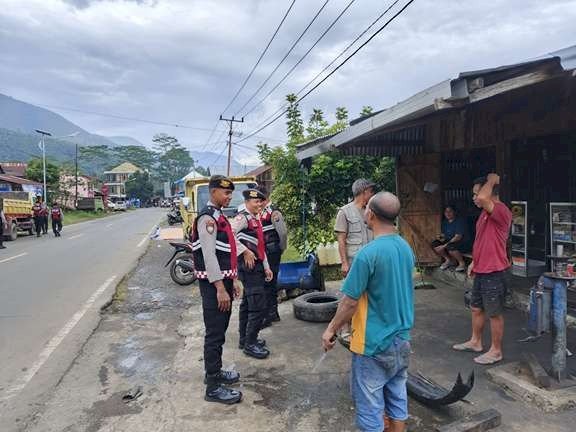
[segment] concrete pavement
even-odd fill
[[[203,321],[197,285],[182,287],[172,283],[162,265],[171,253],[167,242],[153,241],[134,272],[119,286],[117,299],[106,310],[98,327],[49,399],[26,429],[27,432],[121,432],[160,431],[169,432],[218,430],[223,432],[312,431],[348,432],[354,430],[354,412],[348,389],[349,353],[341,347],[334,348],[321,363],[320,337],[326,325],[294,320],[291,301],[280,304],[281,322],[262,332],[273,353],[268,360],[247,358],[238,348],[238,301],[235,305],[224,351],[224,366],[241,371],[242,379],[238,386],[244,393],[244,403],[227,407],[203,401]],[[464,374],[475,368],[477,381],[466,401],[433,411],[411,400],[408,429],[413,432],[429,432],[472,413],[496,407],[502,414],[502,425],[494,431],[533,432],[547,430],[557,432],[573,431],[573,411],[549,414],[506,393],[487,379],[485,373],[488,368],[474,365],[472,353],[458,353],[451,350],[450,346],[469,335],[469,312],[463,308],[462,291],[439,283],[437,290],[416,290],[416,324],[413,334],[412,372],[421,371],[434,380],[448,387],[452,385],[459,370]],[[516,360],[522,350],[543,354],[548,348],[545,340],[531,344],[518,344],[524,319],[518,311],[508,311],[507,315],[506,362]],[[140,385],[143,393],[137,400],[126,402],[121,399],[127,391]],[[571,331],[569,335],[570,347],[576,335]],[[338,284],[328,283],[328,289],[336,289]]]
[[[141,209],[100,219],[64,227],[61,238],[55,238],[51,233],[41,238],[21,237],[16,241],[7,243],[8,248],[0,251],[0,369],[0,429],[4,431],[16,430],[45,398],[64,374],[99,321],[99,308],[109,301],[116,285],[133,266],[145,249],[150,231],[161,219],[165,211],[161,209]]]

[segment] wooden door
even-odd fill
[[[399,156],[397,163],[397,189],[402,208],[399,221],[400,231],[403,237],[409,242],[421,264],[427,265],[440,263],[440,259],[431,249],[430,244],[440,232],[442,206],[441,193],[442,189],[441,180],[441,158],[439,153],[412,156]]]

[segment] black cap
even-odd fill
[[[266,195],[265,195],[260,191],[256,189],[247,189],[242,192],[245,200],[254,199],[261,199],[265,200],[266,199]]]
[[[224,176],[217,175],[210,177],[209,184],[209,189],[219,189],[234,190],[235,188],[234,183],[228,178]]]

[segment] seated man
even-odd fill
[[[450,205],[445,207],[444,214],[445,218],[442,223],[441,229],[442,233],[437,239],[432,242],[431,246],[438,255],[444,259],[443,264],[439,268],[444,271],[454,264],[453,261],[456,261],[457,265],[455,271],[459,272],[463,272],[467,269],[462,254],[470,251],[470,241],[466,222],[464,218],[458,217],[454,206]]]

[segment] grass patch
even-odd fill
[[[69,225],[90,220],[103,218],[111,214],[104,211],[96,211],[74,210],[68,210],[64,212],[64,224]]]
[[[304,259],[292,245],[288,244],[287,248],[282,255],[282,259],[281,262],[289,262],[300,261],[304,260]]]
[[[339,281],[343,279],[343,276],[341,271],[341,267],[339,264],[337,265],[321,266],[320,269],[324,277],[325,282],[326,281]]]

